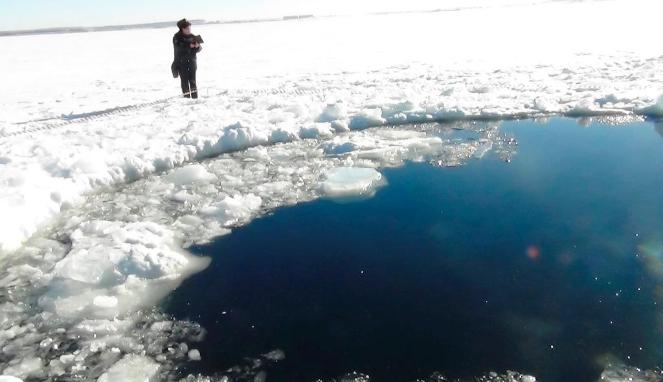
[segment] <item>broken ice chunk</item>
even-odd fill
[[[201,355],[198,349],[192,349],[188,351],[188,358],[193,361],[200,361],[201,359]]]
[[[378,188],[384,184],[383,175],[374,169],[370,168],[340,167],[328,171],[326,175],[326,179],[321,185],[321,191],[327,196],[333,198],[345,198],[355,196],[372,196]]]
[[[199,164],[191,165],[176,170],[167,176],[166,179],[176,185],[184,185],[194,183],[207,183],[216,181],[217,179],[215,175],[207,171],[205,167]]]
[[[119,381],[128,382],[141,382],[150,381],[153,379],[159,368],[158,364],[148,357],[136,355],[127,355],[116,363],[105,373],[98,378],[97,382],[115,382]]]

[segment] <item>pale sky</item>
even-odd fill
[[[496,3],[524,3],[539,2],[543,0],[192,0],[186,1],[176,0],[0,0],[0,30],[8,30],[72,26],[97,26],[175,20],[185,17],[192,19],[221,20],[248,18],[277,17],[294,14],[314,14],[318,15],[341,14],[353,14],[380,11],[424,10],[479,5],[492,5]]]

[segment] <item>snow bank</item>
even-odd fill
[[[355,130],[384,125],[386,121],[382,116],[382,110],[377,108],[374,109],[366,109],[360,112],[351,118],[349,124],[349,128]]]
[[[317,122],[332,122],[340,120],[346,120],[348,114],[345,106],[342,102],[336,103],[328,104],[322,112],[317,118]]]

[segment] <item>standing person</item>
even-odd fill
[[[197,53],[202,50],[200,43],[202,41],[199,36],[194,36],[191,31],[191,23],[185,19],[181,19],[177,24],[179,31],[173,36],[174,56],[174,61],[171,68],[175,77],[180,76],[182,91],[185,98],[198,98],[196,79],[197,63]]]

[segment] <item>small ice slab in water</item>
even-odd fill
[[[327,196],[333,198],[344,198],[356,196],[372,196],[377,188],[384,184],[383,175],[372,168],[339,167],[329,170],[326,174],[326,179],[321,185],[321,191]]]
[[[199,350],[195,349],[192,349],[188,351],[188,358],[193,361],[199,361],[202,359]]]

